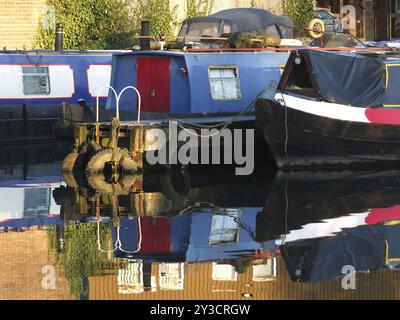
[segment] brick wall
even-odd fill
[[[7,49],[31,49],[34,35],[38,25],[39,17],[45,4],[46,0],[0,0],[0,50],[7,46]]]
[[[252,267],[248,268],[244,274],[238,274],[237,281],[218,281],[212,280],[212,263],[204,263],[189,264],[185,265],[184,286],[183,290],[160,290],[123,294],[118,292],[118,280],[116,275],[89,277],[89,299],[96,300],[104,300],[108,299],[115,300],[193,300],[234,300],[245,299],[242,294],[250,292],[252,300],[372,300],[398,300],[400,296],[400,272],[382,269],[365,273],[357,273],[356,290],[344,290],[341,285],[341,280],[335,280],[307,283],[296,282],[292,281],[282,257],[277,257],[277,276],[275,280],[262,282],[252,282]],[[157,264],[152,265],[152,274],[157,282],[159,276]]]
[[[47,300],[52,299],[76,299],[70,293],[69,284],[67,280],[59,275],[57,266],[56,271],[57,275],[55,285],[56,289],[42,289],[42,281],[45,274],[41,274],[43,266],[56,264],[54,255],[49,254],[48,247],[48,236],[47,231],[33,230],[28,230],[24,232],[16,232],[0,233],[0,255],[1,259],[0,268],[0,300],[7,299],[30,299],[43,299]]]

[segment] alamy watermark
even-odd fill
[[[343,290],[355,290],[356,288],[356,271],[355,267],[350,265],[347,265],[342,268],[342,274],[346,275],[342,278],[341,286],[342,285]]]
[[[169,121],[168,133],[161,129],[151,129],[149,135],[154,142],[159,146],[158,150],[147,152],[146,157],[147,162],[151,165],[179,164],[183,165],[196,164],[208,165],[213,164],[237,165],[235,171],[236,175],[249,175],[253,173],[254,169],[254,138],[255,136],[254,129],[229,129],[203,128],[196,130],[179,125],[176,121]]]
[[[46,290],[53,290],[57,288],[56,283],[57,276],[56,275],[56,270],[54,266],[50,265],[46,265],[42,267],[42,271],[41,269],[43,275],[41,283],[42,288]]]

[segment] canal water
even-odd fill
[[[244,300],[288,299],[400,299],[400,175],[397,171],[374,172],[330,172],[276,173],[270,165],[258,165],[253,175],[246,177],[234,176],[234,168],[213,166],[144,174],[143,191],[135,193],[120,191],[95,190],[87,185],[67,186],[61,174],[61,164],[70,147],[53,143],[2,149],[0,156],[0,272],[0,299],[86,299],[181,300],[190,299],[203,300],[237,299]]]

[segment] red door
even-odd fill
[[[137,58],[137,87],[141,95],[142,101],[141,110],[145,112],[170,112],[170,59],[160,58]]]
[[[170,219],[167,217],[139,217],[140,221],[140,228],[137,232],[141,232],[141,248],[140,252],[145,253],[169,253],[171,248],[171,238]]]

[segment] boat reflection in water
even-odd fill
[[[153,293],[162,294],[167,289],[171,298],[184,295],[188,298],[193,294],[198,294],[203,298],[210,298],[214,291],[218,293],[220,298],[240,298],[262,294],[261,286],[256,290],[247,286],[254,280],[263,283],[275,278],[276,267],[275,253],[264,252],[255,237],[256,216],[261,209],[273,177],[271,173],[262,174],[257,177],[238,178],[233,175],[233,170],[226,171],[219,169],[211,174],[213,178],[211,183],[202,170],[171,172],[151,177],[145,176],[143,183],[143,192],[115,194],[116,193],[100,194],[89,186],[76,188],[62,187],[54,192],[55,197],[61,206],[65,221],[80,221],[93,226],[97,251],[111,257],[105,264],[106,268],[112,262],[116,275],[105,277],[91,278],[92,284],[86,294],[97,299],[101,288],[108,283],[114,288],[107,297],[121,298],[123,294]],[[65,243],[65,249],[69,252],[68,246],[73,240],[69,234],[71,227],[66,223],[64,237],[60,240]],[[199,285],[197,276],[206,284],[203,292],[195,292]],[[234,281],[229,287],[222,285],[226,281]],[[251,184],[252,188],[242,187]],[[214,280],[218,284],[211,285]]]
[[[187,169],[135,177],[127,188],[104,188],[101,192],[83,181],[67,186],[57,174],[62,164],[56,159],[47,159],[53,162],[23,162],[24,169],[0,178],[1,209],[0,220],[1,255],[7,260],[15,263],[0,265],[0,274],[13,274],[12,279],[0,279],[22,287],[31,287],[31,291],[0,293],[2,298],[161,299],[386,299],[400,298],[400,275],[396,270],[399,262],[400,214],[400,177],[397,171],[379,172],[324,172],[284,174],[258,170],[251,177],[236,177],[230,168]],[[40,289],[43,265],[53,265],[57,272],[57,290]],[[357,290],[344,290],[342,286],[343,266],[354,266]],[[27,205],[22,211],[11,204],[23,203]],[[11,196],[11,191],[21,193],[19,197]],[[35,188],[46,190],[38,193]]]
[[[67,194],[68,209],[64,202],[62,211],[95,226],[97,250],[117,261],[114,274],[89,277],[89,297],[96,298],[190,299],[209,298],[217,292],[224,293],[217,298],[307,298],[319,292],[319,297],[346,298],[356,296],[362,298],[381,298],[380,294],[369,291],[367,283],[378,286],[390,281],[392,290],[400,289],[399,274],[394,271],[400,261],[400,247],[397,240],[400,235],[400,179],[398,172],[322,173],[304,173],[269,175],[257,175],[258,179],[248,178],[243,180],[222,174],[207,182],[203,171],[180,172],[177,177],[168,176],[168,184],[161,177],[151,178],[143,182],[145,192],[123,195],[98,195],[85,198],[79,195],[82,190],[60,189],[59,193]],[[352,266],[356,272],[365,272],[356,279],[361,282],[356,293],[343,290],[340,280],[348,273],[343,272],[345,266]],[[300,286],[299,282],[317,283],[310,288]],[[100,236],[105,227],[109,232],[106,240]],[[388,290],[387,296],[392,298],[395,292]],[[171,187],[179,185],[179,190]]]
[[[282,175],[277,178],[273,193],[267,199],[263,213],[257,217],[257,240],[269,244],[271,241],[278,245],[292,280],[306,282],[330,280],[342,277],[346,274],[344,267],[349,266],[358,272],[365,272],[387,267],[395,270],[400,264],[400,179],[398,170],[380,173],[344,174],[313,174],[308,177],[302,174]],[[280,241],[275,240],[280,235]]]

